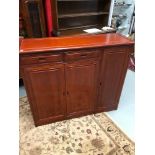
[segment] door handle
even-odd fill
[[[65,93],[65,90],[62,94],[64,95],[62,96],[69,95],[69,92],[67,90]]]
[[[37,59],[41,62],[45,62],[46,60],[46,58],[44,57],[40,57]]]
[[[88,55],[86,54],[80,54],[81,57],[86,57]]]

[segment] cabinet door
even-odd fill
[[[67,64],[66,67],[66,81],[67,109],[67,115],[69,118],[73,116],[74,117],[92,113],[94,109],[94,103],[96,100],[96,87],[97,67],[97,62],[95,61],[89,61],[86,60],[76,63]]]
[[[28,94],[28,96],[32,110],[35,122],[36,125],[40,125],[55,121],[64,119],[66,111],[65,99],[64,98],[65,92],[64,94],[65,89],[64,70],[64,64],[60,64],[55,66],[47,65],[40,66],[34,67],[30,67],[26,68],[24,74],[25,72],[26,77],[25,81],[26,87]]]
[[[99,84],[99,89],[100,87],[99,94],[99,101],[97,105],[97,110],[98,112],[103,111],[107,111],[117,109],[118,104],[122,88],[126,73],[128,64],[129,56],[129,49],[125,47],[112,47],[104,50],[102,58],[101,69],[101,78]]]

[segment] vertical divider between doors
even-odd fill
[[[67,89],[67,84],[66,71],[66,67],[65,56],[65,52],[63,55],[64,69],[64,91],[65,95],[63,97],[65,101],[65,109],[66,113],[65,111],[65,116],[67,119],[67,97],[66,93]]]

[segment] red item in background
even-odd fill
[[[51,4],[50,0],[45,0],[45,8],[46,16],[47,28],[47,32],[49,37],[52,36],[52,32],[53,28],[52,23],[52,15]]]
[[[134,56],[130,56],[129,65],[128,64],[128,69],[130,69],[130,70],[135,72],[135,60]]]

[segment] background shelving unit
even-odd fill
[[[111,0],[64,0],[52,0],[53,23],[53,32],[55,36],[60,36],[74,34],[79,34],[86,33],[82,30],[89,28],[95,27],[96,28],[101,28],[108,25],[109,14],[111,2]]]

